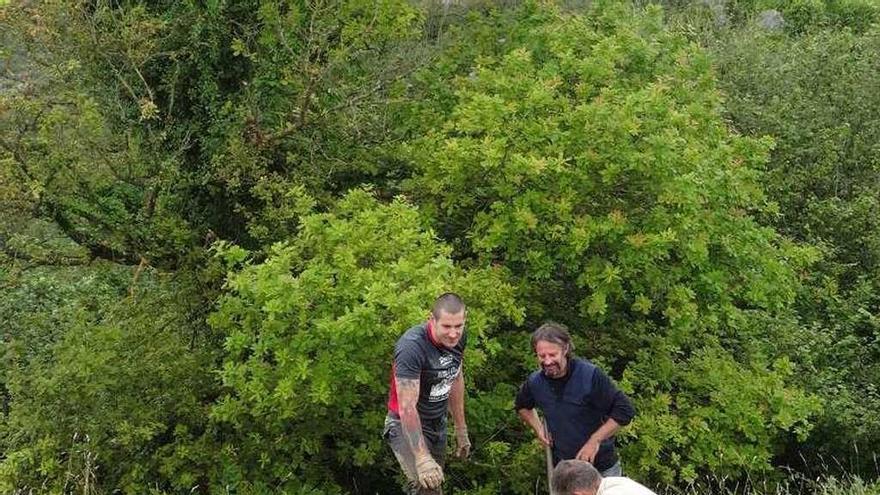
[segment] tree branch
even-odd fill
[[[62,231],[66,235],[77,244],[88,250],[92,258],[99,258],[120,263],[131,265],[135,265],[140,262],[141,257],[133,253],[118,250],[95,241],[88,236],[79,231],[76,227],[63,213],[54,203],[50,208],[51,217]]]

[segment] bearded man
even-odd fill
[[[630,399],[621,392],[604,372],[589,361],[573,356],[574,347],[566,327],[556,323],[545,323],[532,334],[530,341],[541,369],[530,374],[520,388],[515,400],[515,407],[522,420],[531,427],[540,442],[552,449],[554,466],[565,459],[577,459],[591,463],[605,476],[621,476],[622,470],[615,448],[614,434],[633,419],[635,412]],[[547,431],[535,412],[536,408],[541,409],[547,421]]]

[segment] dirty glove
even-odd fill
[[[425,455],[416,459],[416,469],[419,483],[423,488],[430,489],[435,489],[440,487],[444,479],[444,476],[441,468],[433,458],[429,455]]]
[[[463,426],[462,427],[456,426],[456,443],[455,456],[460,459],[465,459],[470,455],[471,443],[468,436],[467,428]]]

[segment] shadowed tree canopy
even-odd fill
[[[703,489],[707,479],[737,486],[760,479],[777,495],[783,469],[799,455],[839,454],[880,437],[877,410],[877,148],[877,9],[868,1],[669,2],[665,7],[632,2],[336,0],[0,1],[0,320],[0,493],[396,494],[398,468],[381,436],[393,344],[405,329],[424,320],[436,295],[451,290],[462,294],[469,308],[466,371],[472,460],[446,463],[447,490],[467,494],[540,492],[543,454],[512,410],[515,390],[535,364],[527,336],[549,318],[569,325],[579,353],[601,365],[635,401],[639,414],[619,438],[626,473],[653,487]],[[757,25],[767,8],[778,12],[783,25],[771,31]]]

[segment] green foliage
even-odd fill
[[[829,477],[821,483],[817,492],[823,495],[875,495],[880,493],[880,485],[875,482],[873,483],[867,482],[858,477],[854,477],[846,479],[840,479],[833,477]]]
[[[779,11],[782,15],[785,22],[786,31],[793,33],[802,33],[825,27],[850,28],[856,31],[864,31],[880,19],[880,5],[874,0],[796,0],[790,1],[768,0],[759,0],[754,3],[753,9],[757,11],[772,9]]]
[[[600,321],[632,306],[660,314],[673,302],[684,303],[691,288],[669,289],[707,266],[717,249],[721,266],[743,265],[745,258],[731,252],[755,242],[749,261],[756,256],[772,265],[764,270],[753,270],[754,284],[735,284],[732,294],[722,272],[718,281],[703,281],[701,290],[719,302],[740,301],[763,308],[783,304],[792,294],[768,292],[786,272],[773,257],[774,234],[756,226],[746,212],[764,207],[755,166],[764,159],[767,143],[729,137],[716,114],[717,101],[704,57],[681,40],[663,33],[658,19],[622,18],[604,32],[594,29],[584,18],[572,18],[537,29],[529,47],[514,47],[501,59],[484,58],[473,78],[458,81],[458,105],[442,129],[414,142],[408,151],[423,173],[411,186],[413,196],[426,198],[451,237],[469,238],[471,251],[495,257],[536,283],[563,274],[590,293],[580,301],[582,312]],[[653,266],[676,265],[671,273]],[[728,237],[741,230],[743,237]]]
[[[784,32],[790,35],[797,36],[829,29],[865,32],[880,21],[880,2],[872,0],[709,0],[700,2],[672,0],[661,0],[660,4],[668,8],[670,15],[670,24],[690,34],[698,35],[705,44],[711,44],[731,33],[758,28],[762,23],[762,16],[772,12],[780,16],[782,25],[764,29]],[[637,4],[649,3],[639,0]]]
[[[826,245],[841,270],[841,281],[847,285],[855,283],[864,271],[875,272],[880,264],[877,247],[877,191],[878,153],[876,143],[880,137],[877,115],[880,98],[874,89],[879,82],[875,64],[880,48],[880,31],[863,34],[825,32],[792,40],[786,38],[745,32],[718,48],[723,84],[728,94],[728,109],[737,127],[748,133],[774,135],[778,141],[768,172],[768,193],[780,203],[780,216],[771,219],[783,231],[792,236]]]
[[[880,32],[876,28],[862,34],[846,31],[821,31],[794,38],[745,31],[729,37],[716,45],[722,84],[729,96],[727,106],[733,123],[745,133],[774,135],[778,143],[771,156],[767,176],[767,193],[779,203],[778,215],[766,217],[781,233],[823,247],[824,259],[812,272],[797,307],[804,328],[790,350],[810,373],[801,376],[805,386],[823,397],[827,406],[808,450],[837,458],[853,458],[850,467],[870,474],[876,470],[870,458],[856,456],[854,451],[878,443],[880,400],[875,385],[879,376],[877,339],[880,302],[880,187],[876,179],[880,168],[880,124],[877,60],[880,56]]]
[[[733,484],[731,479],[726,477],[713,476],[699,480],[675,492],[690,495],[703,493],[726,494],[769,494],[780,495],[810,493],[826,495],[868,495],[877,494],[880,487],[877,482],[868,481],[856,475],[847,475],[839,477],[828,474],[826,464],[816,464],[811,473],[803,473],[791,471],[782,476],[776,476],[772,477],[762,476],[751,477],[745,480],[737,480]]]
[[[231,479],[222,479],[223,484],[249,483],[257,487],[285,486],[289,478],[348,488],[352,472],[384,465],[388,469],[391,459],[380,437],[393,343],[402,331],[424,319],[434,296],[451,289],[461,293],[469,305],[469,349],[466,356],[468,374],[477,374],[493,351],[493,331],[501,322],[521,319],[502,269],[460,269],[451,262],[449,249],[424,228],[418,211],[400,199],[384,206],[367,191],[356,190],[345,196],[329,213],[304,216],[299,234],[288,242],[274,245],[263,262],[246,261],[242,269],[229,275],[228,291],[210,320],[213,327],[226,335],[225,354],[221,375],[225,392],[211,412],[217,426],[234,432],[235,441],[223,447]],[[241,261],[241,250],[221,247],[220,255],[233,263]]]
[[[379,172],[375,156],[366,152],[386,139],[385,89],[420,64],[416,39],[421,13],[405,0],[284,1],[251,1],[243,2],[98,3],[80,2],[19,3],[8,7],[0,21],[0,37],[11,40],[12,53],[27,52],[31,57],[11,75],[26,82],[0,94],[0,151],[16,173],[8,177],[20,191],[30,193],[33,209],[47,214],[96,256],[138,263],[142,255],[155,265],[175,267],[187,261],[187,253],[206,237],[238,238],[253,248],[289,236],[310,197],[326,203],[336,194]]]
[[[132,273],[108,265],[91,268],[71,268],[66,276],[78,278],[76,282],[66,279],[63,272],[40,269],[23,274],[3,300],[14,304],[2,307],[4,320],[14,322],[3,345],[4,383],[9,401],[0,426],[0,448],[4,453],[0,468],[0,491],[7,493],[35,490],[57,493],[108,493],[116,489],[124,493],[143,493],[145,486],[181,491],[203,483],[213,455],[210,441],[200,438],[205,429],[205,399],[213,387],[209,356],[183,298],[186,290],[156,274],[144,274],[133,298],[124,291]]]
[[[676,474],[692,483],[700,471],[709,472],[718,477],[735,476],[744,471],[756,473],[771,470],[772,456],[778,452],[781,445],[775,431],[793,431],[803,441],[812,426],[806,419],[816,414],[820,408],[818,399],[788,385],[792,380],[793,367],[788,359],[780,358],[769,367],[756,359],[747,364],[723,349],[704,348],[686,358],[661,350],[645,351],[628,370],[628,380],[640,385],[638,402],[639,418],[630,433],[635,440],[626,452],[639,471],[656,471],[666,483],[672,482]],[[657,379],[657,369],[667,372],[667,376]]]
[[[182,205],[172,188],[179,179],[177,162],[184,150],[168,137],[169,130],[152,125],[156,106],[148,69],[158,49],[164,23],[150,16],[144,8],[119,9],[116,13],[104,5],[91,12],[84,4],[45,3],[38,5],[21,4],[11,8],[1,28],[12,32],[13,48],[31,54],[12,75],[25,81],[2,96],[9,111],[5,115],[3,148],[10,151],[17,182],[32,193],[33,210],[52,218],[74,239],[90,248],[94,255],[137,263],[141,255],[166,265],[177,263],[196,236],[181,214]]]
[[[878,6],[875,0],[670,1],[668,12],[621,2],[466,1],[451,5],[393,0],[247,0],[238,2],[10,2],[0,6],[0,310],[3,320],[0,435],[0,491],[63,493],[388,493],[399,470],[380,437],[392,344],[401,332],[422,320],[436,294],[455,289],[469,302],[468,417],[474,448],[472,463],[449,461],[448,488],[461,493],[534,493],[543,482],[543,454],[511,409],[515,387],[534,366],[527,332],[546,318],[570,324],[579,351],[602,364],[636,400],[640,417],[621,433],[626,471],[643,481],[701,488],[706,477],[720,476],[722,492],[744,477],[765,476],[782,488],[772,466],[815,453],[847,457],[851,445],[864,452],[880,442],[878,220]],[[783,13],[785,29],[771,33],[756,27],[756,14],[770,7]],[[875,485],[831,481],[811,491],[869,493]],[[870,473],[869,455],[848,464]]]
[[[409,71],[414,61],[405,57],[419,48],[408,41],[417,34],[421,16],[409,2],[398,0],[380,1],[349,0],[328,2],[292,2],[256,1],[243,5],[219,7],[216,12],[189,12],[191,26],[184,26],[187,45],[207,35],[214,49],[199,65],[183,69],[201,80],[197,88],[206,90],[194,95],[190,105],[205,135],[204,165],[209,164],[205,178],[220,185],[234,203],[234,213],[244,221],[248,234],[260,242],[285,239],[295,227],[297,216],[303,212],[296,196],[290,196],[296,186],[305,187],[311,196],[327,203],[331,193],[341,192],[377,172],[375,157],[365,152],[385,139],[384,89]],[[217,18],[237,18],[239,25],[220,26]],[[230,71],[231,81],[217,76]],[[224,69],[232,60],[235,70]],[[201,108],[210,108],[210,113],[203,114]]]
[[[521,34],[499,54],[480,57],[471,76],[454,80],[455,100],[445,122],[409,143],[403,151],[420,172],[409,184],[410,194],[428,205],[438,227],[449,238],[466,240],[463,250],[482,262],[503,265],[514,274],[532,318],[561,318],[572,323],[593,345],[593,353],[637,363],[624,374],[641,404],[668,395],[675,411],[673,430],[689,432],[672,443],[647,418],[644,427],[632,429],[645,460],[632,468],[644,474],[691,479],[695,469],[715,468],[705,446],[743,451],[724,460],[731,473],[768,467],[776,445],[790,429],[808,430],[807,418],[816,410],[814,401],[789,388],[791,373],[775,370],[773,349],[746,345],[750,336],[770,329],[747,328],[739,322],[750,312],[762,315],[783,312],[793,302],[798,282],[795,270],[815,259],[815,252],[793,245],[757,223],[752,213],[773,211],[762,192],[760,170],[772,142],[730,135],[719,112],[720,101],[705,54],[681,37],[665,31],[656,8],[638,14],[612,4],[592,17],[556,14],[546,9],[524,9]],[[690,421],[706,414],[707,391],[725,379],[744,387],[740,406],[747,409],[768,392],[800,398],[775,404],[760,416],[760,430],[743,432],[735,417],[713,423],[714,430],[691,429]],[[703,371],[722,365],[731,375],[715,379]]]

